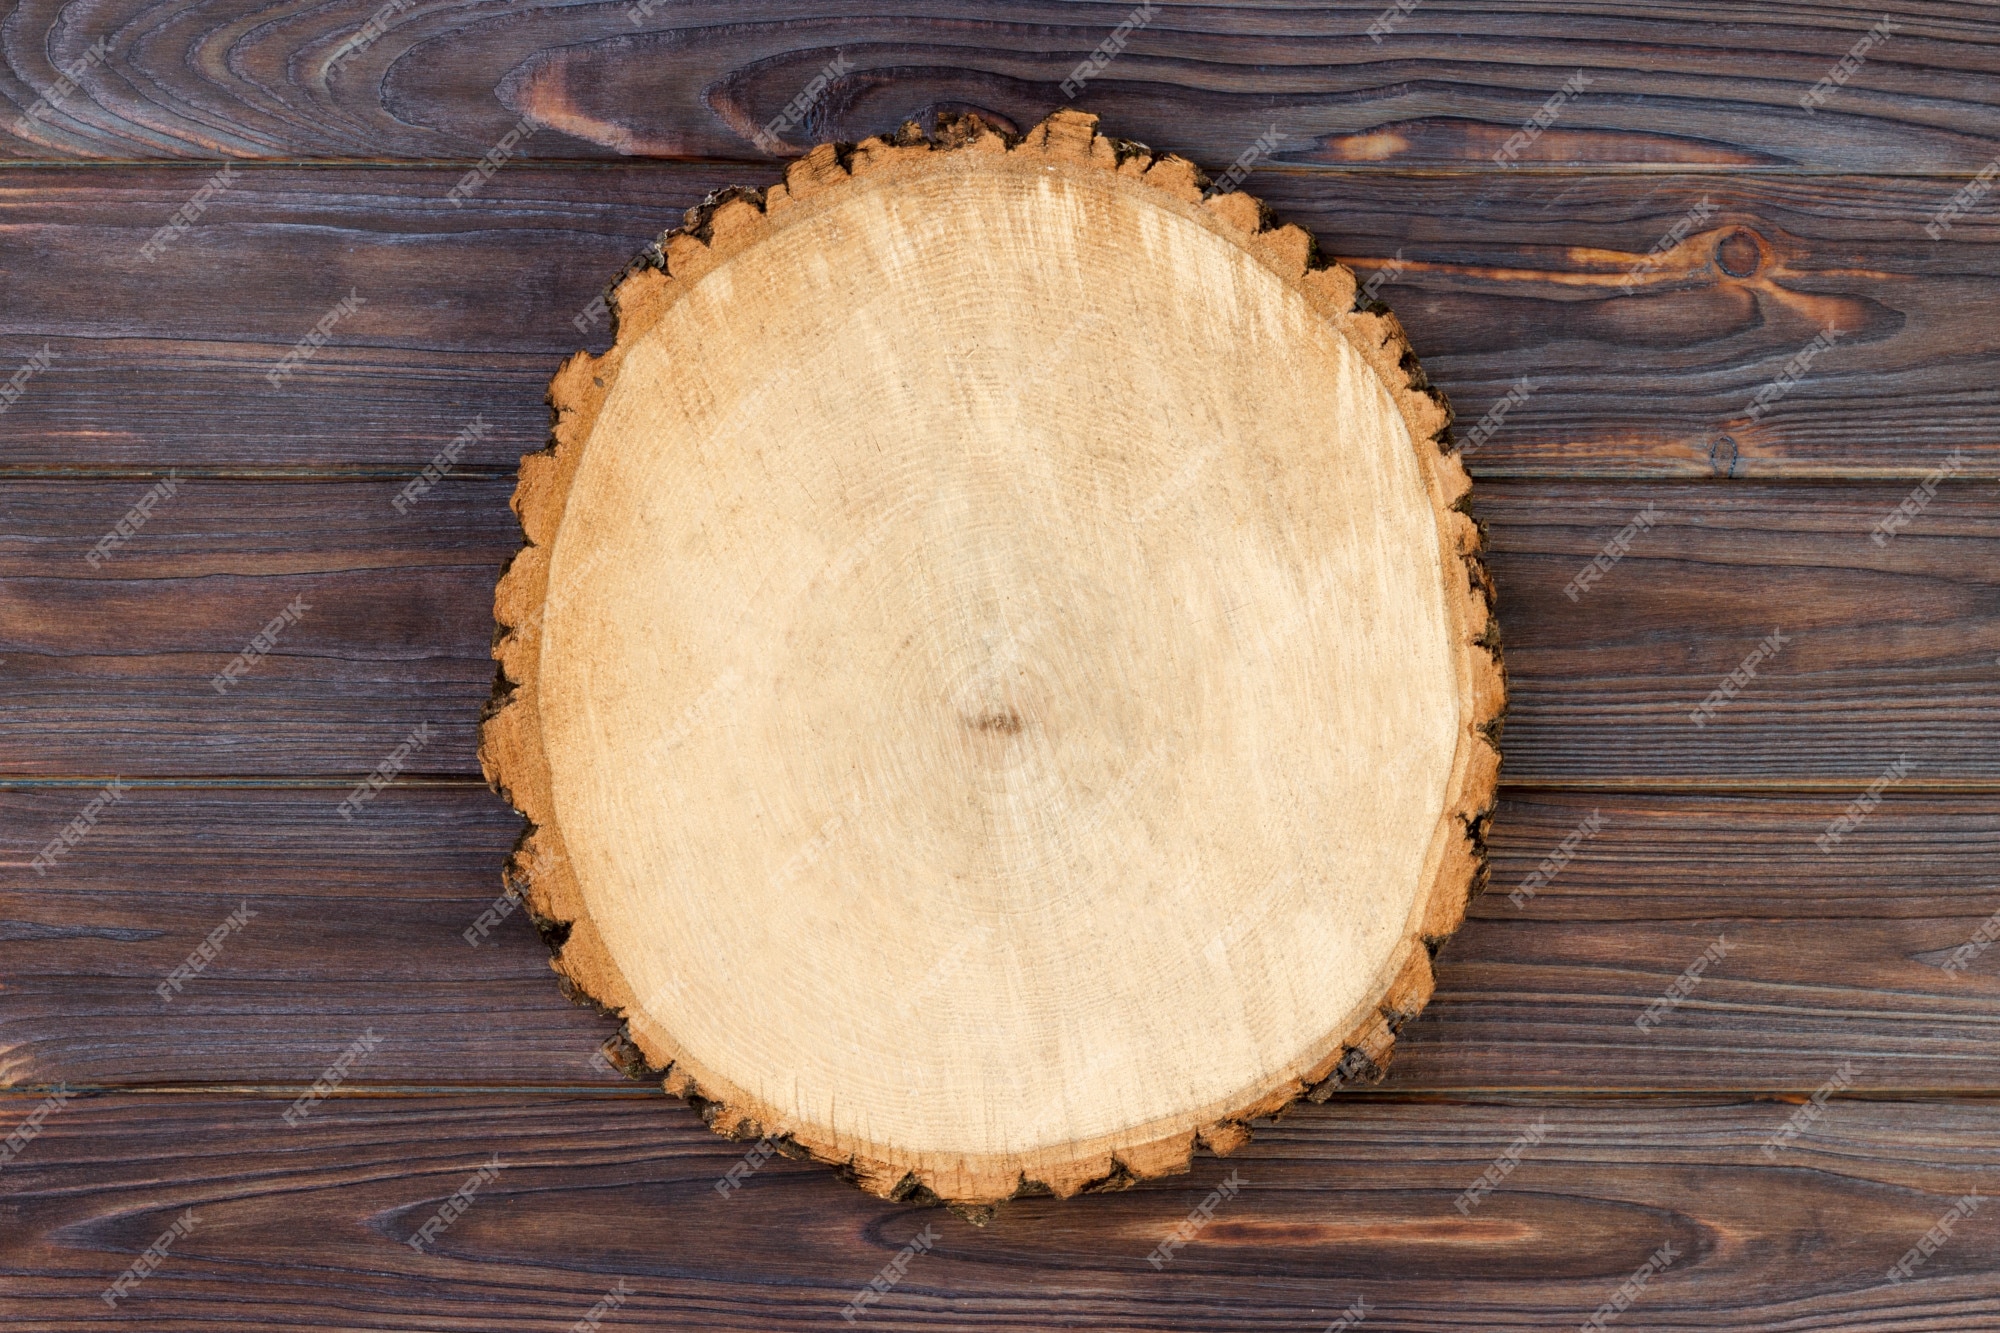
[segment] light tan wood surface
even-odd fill
[[[974,124],[808,155],[770,192],[716,200],[617,291],[617,345],[567,362],[554,384],[555,446],[524,460],[516,503],[528,540],[496,595],[505,688],[486,723],[481,760],[535,827],[511,866],[541,918],[568,926],[556,967],[626,1021],[632,1042],[727,1133],[765,1135],[853,1169],[864,1187],[979,1204],[1043,1185],[1061,1195],[1182,1168],[1197,1142],[1228,1152],[1255,1116],[1386,1065],[1394,1029],[1429,997],[1429,947],[1456,927],[1481,866],[1480,825],[1495,788],[1501,679],[1464,471],[1442,440],[1447,419],[1391,317],[1356,310],[1354,278],[1240,194],[1205,198],[1189,165],[1094,135],[1092,118],[1064,112],[1013,145]]]

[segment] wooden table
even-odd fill
[[[817,1166],[756,1158],[598,1057],[611,1022],[562,999],[525,912],[480,935],[519,823],[478,778],[473,732],[492,679],[490,590],[518,538],[507,504],[515,458],[543,440],[545,380],[566,351],[609,341],[590,304],[624,261],[715,187],[773,182],[799,144],[887,131],[909,114],[968,107],[1023,128],[1066,99],[1057,85],[1134,13],[1122,4],[626,3],[266,7],[24,2],[5,15],[0,224],[0,452],[0,1124],[22,1131],[0,1173],[0,1328],[545,1329],[846,1327],[840,1310],[929,1226],[934,1238],[854,1327],[1326,1330],[1562,1328],[1915,1330],[2000,1328],[2000,1219],[1964,1196],[2000,1191],[2000,960],[1977,943],[2000,902],[2000,390],[2000,200],[1937,216],[1997,152],[2000,58],[1990,6],[1876,8],[1772,3],[1145,7],[1075,100],[1113,131],[1224,169],[1273,132],[1244,186],[1370,275],[1458,409],[1461,441],[1512,389],[1517,401],[1473,453],[1513,688],[1489,890],[1438,959],[1438,992],[1383,1083],[1267,1126],[1239,1156],[1115,1196],[1013,1202],[989,1225],[866,1197]],[[1158,1269],[1147,1254],[1232,1179],[1206,1225]],[[399,513],[404,485],[476,421],[445,477]],[[419,1249],[404,1242],[496,1159],[465,1211]],[[395,782],[343,817],[341,803],[416,733]],[[1576,574],[1646,512],[1622,559],[1574,600]],[[1730,699],[1690,718],[1765,643]],[[338,1091],[285,1115],[339,1061]],[[324,322],[325,345],[268,374]],[[79,818],[76,845],[33,864]]]

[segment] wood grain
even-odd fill
[[[1403,1030],[1387,1087],[1398,1090],[1750,1088],[1808,1093],[1844,1060],[1855,1060],[1859,1089],[2000,1089],[2000,953],[1984,953],[1956,977],[1941,968],[2000,905],[2000,819],[1988,798],[1891,795],[1835,856],[1811,845],[1846,800],[1521,793],[1502,800],[1491,834],[1491,887],[1437,960],[1437,993],[1423,1017]],[[383,1043],[350,1077],[354,1086],[618,1085],[593,1057],[616,1025],[565,1000],[526,912],[514,911],[471,946],[464,937],[501,892],[498,873],[520,822],[484,791],[392,787],[350,825],[335,813],[344,790],[134,788],[54,871],[38,876],[25,863],[88,799],[89,789],[44,787],[0,793],[0,1084],[15,1086],[305,1085],[365,1030]],[[257,915],[223,941],[219,956],[167,1003],[155,989],[226,917],[245,905]],[[1648,1033],[1634,1023],[1719,936],[1729,950],[1680,1007]],[[1602,825],[1546,885],[1517,908],[1508,897],[1593,812]]]
[[[1033,1184],[1064,1198],[1112,1177],[1177,1174],[1201,1140],[1221,1150],[1354,1057],[1386,1064],[1395,1030],[1430,998],[1430,947],[1461,924],[1497,782],[1504,687],[1477,527],[1457,509],[1472,481],[1442,445],[1449,421],[1397,325],[1357,307],[1351,270],[1310,267],[1304,232],[1266,232],[1257,211],[1218,212],[1179,174],[1094,132],[1094,117],[1064,111],[1012,146],[973,120],[950,142],[812,158],[764,201],[718,208],[707,241],[683,231],[662,242],[677,275],[647,271],[620,288],[617,345],[551,379],[556,449],[524,460],[513,502],[528,540],[495,594],[503,679],[480,734],[481,767],[537,831],[519,866],[530,904],[567,932],[556,967],[577,989],[626,1014],[628,1035],[674,1089],[712,1102],[717,1125],[785,1125],[790,1142],[885,1198],[918,1185],[957,1205],[991,1205]]]
[[[1921,230],[1958,181],[1764,176],[1324,173],[1256,173],[1245,186],[1378,284],[1457,413],[1460,440],[1524,377],[1533,388],[1469,457],[1475,475],[1606,473],[1748,476],[1927,472],[1954,448],[1966,451],[1971,475],[2000,475],[2000,405],[1983,387],[1996,367],[1991,321],[1970,316],[2000,298],[2000,210],[1974,209],[1936,243]],[[0,171],[0,219],[21,262],[0,266],[0,372],[48,344],[57,359],[0,420],[0,468],[232,469],[421,468],[475,415],[491,430],[460,462],[505,470],[546,434],[545,381],[563,355],[609,342],[607,319],[580,331],[574,322],[627,261],[715,187],[775,182],[777,165],[506,168],[462,209],[445,202],[456,172],[242,169],[195,226],[147,262],[138,251],[211,173],[205,168],[105,168],[88,172]],[[1829,323],[1847,332],[1761,421],[1749,423],[1750,399]],[[366,303],[332,330],[332,343],[274,391],[263,373],[350,291]],[[1705,197],[1716,210],[1626,294],[1621,279]]]
[[[1069,100],[1114,120],[1120,134],[1228,162],[1275,122],[1287,139],[1279,160],[1481,166],[1577,72],[1591,81],[1520,160],[1531,165],[1690,163],[1871,171],[1974,171],[1990,157],[2000,124],[2000,56],[1980,6],[1940,0],[1894,7],[1892,36],[1824,108],[1810,115],[1798,102],[1884,13],[1863,3],[1515,4],[1464,1],[1415,7],[1378,43],[1367,34],[1385,6],[1161,5],[1113,63],[1072,98],[1059,85],[1135,8],[1125,2],[862,5],[846,0],[751,0],[723,13],[682,0],[567,6],[536,0],[488,6],[443,5],[395,15],[380,39],[343,57],[380,5],[373,0],[343,0],[259,21],[246,9],[125,0],[80,11],[51,0],[27,0],[8,23],[0,152],[32,158],[476,159],[523,118],[535,131],[518,150],[534,157],[763,157],[753,138],[831,63],[841,62],[824,92],[781,139],[864,138],[933,108],[972,109],[1023,130]],[[101,40],[111,56],[54,112],[22,130],[15,119]]]
[[[521,912],[475,951],[459,935],[492,900],[517,821],[468,779],[493,574],[515,540],[501,480],[546,431],[543,385],[560,355],[609,336],[571,323],[623,262],[711,188],[778,178],[750,137],[831,59],[855,64],[786,138],[861,137],[931,109],[972,109],[1024,128],[1064,99],[1055,82],[1130,12],[1129,4],[664,4],[502,2],[410,9],[375,46],[326,71],[380,0],[279,11],[240,5],[22,0],[0,20],[0,104],[24,109],[100,36],[116,55],[27,140],[0,113],[0,160],[99,165],[0,169],[0,378],[45,344],[61,355],[0,424],[0,774],[190,774],[203,786],[137,787],[51,877],[26,863],[91,795],[92,782],[0,791],[0,1129],[29,1113],[45,1080],[124,1088],[264,1085],[284,1095],[123,1091],[74,1101],[0,1176],[0,1329],[568,1329],[621,1277],[636,1293],[605,1327],[818,1327],[928,1222],[943,1238],[866,1322],[880,1328],[1324,1329],[1365,1294],[1371,1329],[1575,1327],[1665,1240],[1682,1252],[1621,1328],[1981,1330],[2000,1317],[1993,1221],[1982,1211],[1901,1288],[1882,1276],[1968,1188],[1993,1189],[1995,954],[1951,980],[1938,968],[2000,905],[1992,798],[1913,789],[1995,781],[1991,478],[2000,474],[1993,382],[1996,208],[1989,198],[1935,242],[1922,227],[2000,144],[2000,60],[1987,8],[1942,0],[1892,9],[1896,33],[1816,115],[1796,101],[1884,12],[1871,4],[1423,2],[1377,45],[1364,32],[1389,6],[1169,5],[1077,100],[1107,127],[1221,168],[1273,128],[1281,143],[1245,186],[1367,273],[1402,257],[1382,291],[1468,430],[1525,375],[1536,387],[1476,454],[1516,698],[1491,875],[1387,1084],[1262,1130],[1244,1157],[1075,1207],[1021,1200],[980,1233],[947,1216],[875,1203],[805,1165],[773,1160],[728,1200],[711,1187],[742,1156],[677,1103],[590,1066],[606,1021],[563,1000]],[[396,486],[197,487],[212,475],[408,477],[476,415],[491,426],[456,477],[406,521],[385,508]],[[205,681],[280,604],[306,586],[325,600],[225,705]],[[1874,1098],[1846,1099],[1776,1163],[1758,1149],[1796,1107],[1729,1088],[1803,1096],[1849,1059]],[[333,810],[352,780],[423,720],[437,728],[418,770],[349,827]],[[293,1131],[278,1113],[357,1033],[387,1038],[346,1095]],[[421,1259],[398,1242],[494,1150],[511,1163],[493,1191]],[[98,1294],[187,1205],[204,1221],[124,1310]],[[168,468],[189,486],[101,571],[81,555]],[[1972,465],[1887,549],[1867,530],[1955,447]],[[1250,1184],[1163,1274],[1143,1256],[1235,1167]],[[1746,403],[1826,323],[1854,330],[1753,430]],[[1900,751],[1921,766],[1831,855],[1812,841]],[[1778,625],[1793,641],[1701,732],[1683,714]],[[1667,514],[1579,605],[1561,587],[1649,499]],[[244,902],[260,913],[172,1006],[151,987]],[[262,374],[347,291],[370,303],[279,391]],[[1554,1132],[1469,1219],[1451,1202],[1545,1110]],[[198,224],[149,264],[137,252],[222,159],[244,163]],[[1738,945],[1652,1034],[1631,1021],[1722,934]],[[1491,154],[1577,72],[1592,80],[1509,171]],[[446,192],[524,114],[524,153],[457,209]],[[1718,209],[1630,296],[1618,280],[1705,195]],[[1531,899],[1507,898],[1593,814],[1602,825]],[[1709,487],[1576,484],[1603,475],[1716,477]],[[1745,477],[1871,480],[1870,485],[1741,485]],[[1694,782],[1710,792],[1656,796],[1603,789]],[[115,473],[96,487],[16,479]]]
[[[156,508],[137,536],[93,570],[85,555],[153,485],[145,482],[34,483],[12,487],[11,518],[29,518],[17,505],[35,493],[52,506],[28,528],[9,523],[8,547],[39,569],[7,584],[0,682],[15,709],[21,753],[40,752],[39,772],[364,775],[419,725],[432,730],[410,767],[411,774],[473,775],[478,702],[490,690],[491,586],[519,537],[502,482],[446,480],[427,502],[400,516],[390,504],[402,483],[298,485],[191,481]],[[303,599],[304,614],[227,694],[212,688],[215,675],[294,599]],[[353,536],[337,536],[328,520],[352,526]],[[100,700],[79,714],[74,705],[87,696]],[[89,713],[100,722],[75,727]]]
[[[1362,1298],[1370,1330],[1575,1327],[1665,1244],[1674,1256],[1620,1323],[1631,1328],[1934,1330],[1982,1328],[2000,1300],[2000,1232],[1981,1210],[1899,1287],[1883,1277],[1965,1193],[2000,1188],[2000,1110],[1986,1102],[1842,1100],[1774,1162],[1760,1150],[1796,1107],[1737,1099],[1521,1100],[1463,1104],[1362,1097],[1296,1112],[1227,1163],[1198,1158],[1192,1173],[1081,1201],[1015,1200],[982,1229],[942,1212],[874,1201],[805,1164],[772,1159],[728,1196],[713,1188],[750,1145],[725,1143],[655,1097],[335,1098],[294,1130],[274,1098],[152,1095],[81,1098],[54,1115],[8,1171],[0,1259],[10,1274],[0,1328],[62,1333],[110,1322],[97,1296],[161,1231],[192,1209],[194,1227],[118,1312],[158,1330],[233,1329],[565,1330],[619,1283],[632,1294],[605,1327],[839,1328],[841,1307],[927,1226],[936,1240],[859,1324],[872,1329],[1320,1330]],[[401,1242],[496,1153],[500,1172],[422,1255]],[[1159,1271],[1145,1257],[1234,1171],[1241,1190]],[[1531,1127],[1541,1136],[1502,1185],[1461,1216],[1453,1201]],[[10,1120],[33,1102],[5,1097]]]
[[[2000,542],[2000,514],[1989,483],[1950,481],[1907,531],[1878,547],[1870,530],[1910,492],[1906,481],[1844,485],[1514,481],[1481,485],[1473,504],[1488,528],[1511,686],[1503,779],[1516,783],[1819,784],[1849,800],[1906,754],[1913,784],[2000,780],[2000,756],[1988,736],[2000,706],[2000,618],[1987,577]],[[414,775],[474,777],[474,724],[492,681],[490,599],[495,576],[518,542],[505,479],[449,479],[406,516],[390,507],[401,483],[187,482],[111,560],[92,570],[84,554],[150,486],[146,481],[21,481],[0,498],[0,688],[12,725],[0,732],[0,774],[12,776],[361,777],[421,724],[432,736],[408,769]],[[231,692],[217,694],[210,679],[296,596],[309,610]],[[1787,638],[1739,697],[1698,728],[1689,715],[1775,629]],[[1564,589],[1646,505],[1661,515],[1597,585],[1571,602]]]

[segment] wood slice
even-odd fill
[[[1065,111],[1015,142],[971,120],[808,154],[772,190],[714,198],[616,291],[616,345],[569,359],[552,383],[553,447],[523,459],[515,505],[527,539],[496,591],[501,679],[481,737],[487,775],[532,822],[508,872],[559,945],[556,970],[625,1021],[628,1040],[724,1133],[763,1136],[844,1167],[872,1192],[980,1204],[1043,1187],[1061,1196],[1184,1169],[1197,1142],[1226,1153],[1247,1138],[1246,1122],[1385,1066],[1395,1031],[1431,994],[1430,949],[1458,926],[1481,870],[1504,690],[1466,473],[1447,442],[1448,416],[1391,316],[1357,308],[1355,279],[1241,193],[1207,197],[1192,165],[1094,134],[1094,118]]]

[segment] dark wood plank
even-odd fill
[[[0,273],[1,366],[48,344],[56,359],[0,420],[6,465],[264,470],[305,467],[420,468],[476,416],[490,431],[460,456],[464,466],[506,466],[546,441],[545,385],[560,359],[582,345],[609,345],[608,320],[580,331],[574,321],[640,248],[733,174],[710,168],[672,171],[518,169],[502,173],[468,209],[445,201],[458,173],[439,171],[289,171],[240,168],[193,228],[146,260],[141,249],[211,173],[158,168],[78,172],[0,171],[0,215],[30,262]],[[334,329],[331,342],[274,390],[265,373],[350,292],[365,303]],[[79,302],[77,283],[103,290]]]
[[[565,1330],[619,1284],[632,1293],[606,1327],[842,1328],[841,1307],[927,1226],[935,1242],[856,1326],[885,1329],[1321,1330],[1362,1299],[1371,1331],[1577,1327],[1664,1245],[1671,1257],[1616,1326],[1640,1329],[1959,1330],[1986,1327],[2000,1304],[2000,1230],[1982,1208],[1898,1287],[1883,1276],[1967,1193],[2000,1190],[2000,1110],[1988,1102],[1835,1100],[1815,1127],[1771,1161],[1760,1148],[1797,1108],[1786,1104],[1682,1099],[1460,1103],[1361,1098],[1298,1112],[1226,1162],[1200,1158],[1191,1173],[1111,1195],[1014,1201],[982,1229],[940,1210],[874,1201],[816,1166],[773,1159],[727,1197],[713,1187],[745,1150],[716,1138],[658,1098],[447,1097],[333,1100],[296,1130],[284,1126],[280,1100],[157,1095],[78,1098],[7,1169],[0,1328],[57,1333],[136,1321],[155,1330]],[[193,1226],[112,1317],[99,1295],[160,1234],[192,1210]],[[498,1154],[499,1172],[425,1254],[403,1243],[468,1177]],[[1541,1139],[1500,1187],[1462,1217],[1453,1200],[1536,1125]],[[1234,1194],[1162,1270],[1145,1257],[1226,1179]],[[34,1103],[7,1096],[10,1119]]]
[[[10,959],[0,1011],[0,1048],[57,1079],[94,1083],[310,1083],[349,1044],[371,1029],[383,1043],[353,1074],[356,1083],[529,1084],[624,1083],[593,1057],[616,1026],[563,998],[545,947],[521,911],[474,947],[462,936],[503,891],[500,870],[522,827],[514,813],[484,790],[403,788],[381,795],[352,823],[336,812],[346,790],[136,789],[113,805],[83,842],[50,872],[36,874],[30,861],[94,794],[74,787],[0,793],[5,892],[0,915],[0,952]],[[164,1000],[156,988],[245,904],[253,915],[223,938],[218,956]]]
[[[2000,518],[1989,483],[1952,487],[1895,539],[1877,546],[1870,531],[1910,493],[1908,485],[1789,486],[1490,483],[1477,494],[1476,511],[1489,526],[1510,684],[1505,776],[1514,782],[1640,780],[1765,784],[1824,779],[1841,785],[1840,804],[1906,756],[1914,783],[2000,777],[2000,749],[1979,717],[2000,702],[2000,624],[1989,569]],[[1660,516],[1594,589],[1567,596],[1581,569],[1650,504]],[[1739,695],[1698,727],[1691,714],[1776,631],[1784,640]]]
[[[520,539],[506,482],[446,479],[425,503],[400,516],[390,505],[401,483],[293,484],[188,481],[156,508],[137,536],[93,570],[86,553],[153,486],[139,482],[21,483],[11,491],[9,536],[0,542],[18,558],[0,596],[7,608],[0,673],[23,753],[39,749],[44,759],[15,771],[123,774],[366,774],[419,725],[430,728],[428,741],[412,758],[412,774],[475,775],[477,710],[493,684],[491,587]],[[270,652],[223,694],[212,686],[218,672],[296,598],[304,611]]]
[[[1989,798],[1891,796],[1833,856],[1812,847],[1845,800],[1522,794],[1504,799],[1492,830],[1492,887],[1439,956],[1436,999],[1403,1037],[1388,1087],[1405,1091],[1493,1088],[1810,1090],[1847,1059],[1860,1089],[2000,1089],[2000,952],[1981,955],[1955,977],[1941,969],[2000,906],[2000,819]],[[365,1030],[382,1044],[351,1076],[355,1086],[534,1084],[619,1086],[592,1058],[616,1025],[564,1000],[526,914],[515,911],[474,948],[463,935],[493,903],[520,822],[485,791],[391,788],[351,825],[334,811],[343,790],[154,789],[136,786],[50,874],[36,875],[27,862],[92,794],[72,787],[0,792],[0,1044],[14,1085],[304,1085]],[[1689,998],[1649,1033],[1634,1023],[1718,937],[1729,943]],[[256,914],[223,938],[218,957],[167,1002],[156,990],[205,938],[245,905]],[[1517,907],[1508,896],[1594,811],[1602,823],[1548,885]]]
[[[2000,826],[1986,798],[1888,795],[1855,832],[1824,854],[1814,844],[1849,798],[1639,798],[1544,793],[1504,799],[1495,822],[1489,890],[1473,903],[1469,923],[1439,952],[1437,997],[1400,1045],[1394,1085],[1414,1088],[1575,1087],[1584,1079],[1611,1088],[1808,1088],[1849,1060],[1857,1087],[1993,1088],[1985,1058],[2000,1019],[2000,955],[1959,953],[2000,910],[1990,859],[2000,854]],[[1692,966],[1698,979],[1640,1026]]]
[[[1121,133],[1227,162],[1275,123],[1286,137],[1282,160],[1481,166],[1574,74],[1591,80],[1520,160],[1528,163],[1788,165],[1847,170],[1975,170],[1990,157],[2000,124],[2000,58],[1985,9],[1972,3],[1778,3],[1423,3],[1378,43],[1367,34],[1385,5],[1161,4],[1107,69],[1072,96],[1061,81],[1135,9],[1124,1],[866,6],[847,0],[752,0],[721,11],[682,0],[562,6],[543,0],[395,12],[379,40],[343,57],[380,6],[373,0],[340,0],[274,21],[253,21],[242,5],[196,8],[133,0],[76,9],[53,0],[25,0],[9,24],[0,153],[36,157],[477,158],[523,118],[538,129],[519,150],[537,157],[758,157],[754,135],[837,60],[832,82],[785,138],[865,137],[932,108],[971,108],[1023,129],[1068,100],[1112,118]],[[1809,115],[1799,101],[1884,16],[1892,34],[1824,107]],[[24,128],[15,119],[101,40],[108,57],[57,110]]]
[[[2000,615],[1989,573],[2000,556],[2000,510],[1989,483],[1949,482],[1909,531],[1878,547],[1869,530],[1911,490],[1907,481],[1846,485],[1511,481],[1484,484],[1476,505],[1489,527],[1511,687],[1504,776],[1508,782],[1822,784],[1844,801],[1906,755],[1916,783],[1999,781]],[[505,479],[450,479],[407,516],[390,507],[399,483],[187,482],[111,560],[93,569],[84,554],[146,491],[146,481],[20,481],[0,498],[0,695],[11,724],[0,732],[0,776],[360,776],[421,725],[432,729],[412,773],[476,777],[474,727],[492,681],[490,596],[501,565],[518,546]],[[305,599],[304,618],[226,695],[210,687],[214,676],[295,597]],[[1689,715],[1775,629],[1787,640],[1743,694],[1700,728]],[[1564,590],[1619,531],[1650,504],[1660,516],[1595,588],[1571,601]]]
[[[1380,293],[1407,325],[1433,379],[1453,397],[1462,437],[1523,376],[1534,389],[1470,459],[1477,475],[1596,472],[1754,476],[1929,471],[1953,448],[1965,451],[1973,476],[2000,473],[2000,401],[1991,392],[1996,344],[1979,312],[2000,299],[2000,208],[1973,211],[1937,243],[1921,227],[1957,186],[1947,180],[1661,175],[1258,173],[1247,186],[1365,271],[1403,264]],[[574,321],[635,253],[714,187],[776,180],[776,166],[506,168],[464,209],[444,201],[456,174],[437,170],[324,171],[242,168],[194,227],[148,262],[138,252],[209,174],[202,168],[111,168],[86,172],[0,171],[0,221],[22,261],[0,270],[0,373],[47,345],[56,359],[0,420],[0,467],[153,469],[419,468],[476,415],[492,432],[463,455],[466,466],[505,467],[544,437],[546,378],[571,349],[608,342],[607,322],[580,332]],[[1846,332],[1800,384],[1755,425],[1749,399],[1829,323]],[[331,344],[275,391],[263,373],[350,291],[366,303],[333,329]],[[1659,271],[1626,293],[1623,276],[1705,196],[1714,208]]]

